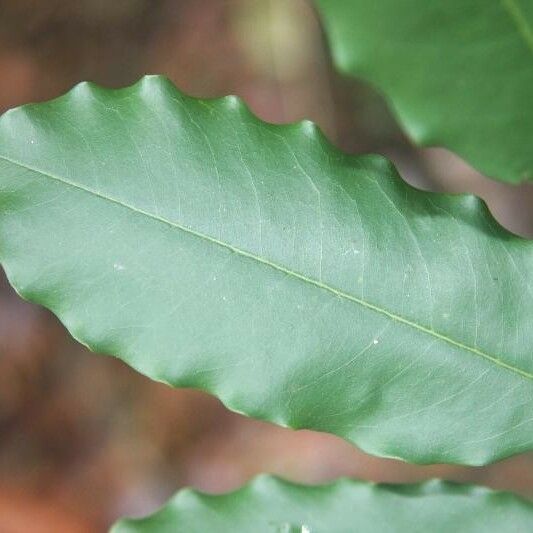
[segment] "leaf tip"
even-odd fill
[[[74,86],[67,94],[75,95],[79,94],[83,95],[95,93],[94,92],[97,86],[94,82],[88,81],[81,81]]]
[[[148,74],[143,76],[137,81],[135,85],[144,88],[151,88],[155,87],[160,88],[170,88],[175,91],[177,90],[175,85],[167,76],[158,74]]]
[[[239,109],[243,107],[245,105],[241,98],[235,95],[228,95],[222,98],[221,99],[221,100],[228,108],[233,109]]]

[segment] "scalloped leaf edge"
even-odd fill
[[[117,89],[103,87],[95,83],[85,81],[78,84],[66,93],[54,99],[40,103],[30,103],[8,110],[1,118],[13,112],[72,98],[81,92],[90,91],[111,92],[115,93],[145,90],[147,84],[153,83],[162,84],[182,96],[212,105],[228,106],[232,110],[246,114],[247,118],[259,125],[265,124],[281,130],[296,130],[311,140],[321,151],[346,154],[332,144],[317,124],[306,119],[284,124],[271,123],[258,118],[240,97],[233,95],[214,98],[197,98],[180,91],[167,77],[159,75],[146,75],[130,86]],[[92,339],[85,332],[84,324],[77,320],[76,314],[61,308],[61,302],[48,302],[47,293],[35,284],[31,287],[24,287],[17,282],[16,275],[6,264],[5,259],[0,258],[0,264],[4,269],[9,282],[19,296],[24,300],[38,304],[50,310],[67,329],[73,338],[92,352],[112,356],[147,377],[141,362],[124,361],[118,343],[106,344],[104,339]],[[358,161],[370,159],[383,165],[385,170],[391,172],[395,179],[400,180],[415,194],[433,195],[447,198],[463,206],[470,216],[482,216],[505,236],[527,242],[523,237],[514,234],[502,226],[493,216],[484,200],[473,194],[437,193],[418,189],[403,180],[393,163],[384,156],[377,154],[348,154],[348,158]],[[219,391],[216,386],[206,387],[188,377],[171,382],[160,376],[150,375],[149,379],[176,388],[193,388],[207,393],[217,398],[230,410],[242,415],[272,423],[293,430],[303,430],[307,428],[289,421],[288,417],[254,412],[247,407],[238,405],[228,394]],[[434,457],[430,454],[416,460],[409,457],[402,457],[386,451],[386,444],[382,443],[385,448],[375,445],[367,446],[356,438],[337,433],[335,435],[372,455],[420,464],[433,464],[440,461],[440,457]],[[464,464],[474,466],[481,466],[529,450],[529,445],[521,449],[499,454],[489,453],[477,461],[463,459],[460,453],[448,464]],[[513,367],[493,356],[487,356],[492,362],[527,379],[533,380],[533,375],[521,369]]]

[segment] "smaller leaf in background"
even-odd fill
[[[316,486],[297,485],[269,476],[260,476],[238,491],[222,495],[209,495],[186,489],[179,492],[160,510],[148,518],[121,520],[112,529],[110,533],[201,533],[212,531],[219,533],[342,533],[429,532],[500,533],[504,532],[529,533],[533,522],[533,505],[511,494],[468,485],[460,485],[434,480],[415,485],[381,485],[344,479],[328,485]]]
[[[387,96],[407,132],[419,144],[425,146],[439,145],[451,149],[489,177],[514,183],[533,179],[533,2],[523,0],[316,0],[323,18],[336,64],[341,71],[370,81]]]

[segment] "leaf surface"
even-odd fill
[[[533,435],[533,327],[532,244],[501,229],[476,197],[422,193],[405,184],[387,161],[378,156],[353,157],[337,151],[307,122],[279,127],[259,121],[234,96],[209,102],[184,96],[162,78],[148,77],[132,87],[116,91],[83,84],[57,100],[10,111],[0,119],[0,259],[13,286],[23,297],[52,309],[78,341],[99,352],[115,355],[149,377],[179,387],[194,387],[214,393],[233,410],[295,428],[307,428],[336,433],[371,453],[423,463],[449,462],[481,464],[532,448]]]
[[[416,485],[380,485],[350,480],[341,480],[329,485],[315,486],[301,486],[263,475],[236,492],[222,495],[208,495],[188,489],[180,491],[160,510],[151,516],[142,519],[122,520],[112,528],[111,533],[181,533],[202,533],[208,531],[254,533],[347,533],[357,531],[368,533],[403,532],[439,532],[484,533],[510,531],[517,533],[530,532],[533,521],[533,507],[528,503],[508,493],[497,492],[474,486],[462,486],[435,480]]]
[[[391,103],[402,125],[415,142],[424,146],[444,146],[457,153],[486,175],[501,180],[515,183],[533,178],[533,1],[523,0],[316,0],[322,14],[336,64],[343,73],[365,79],[381,90]]]

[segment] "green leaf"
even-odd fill
[[[217,395],[232,410],[290,427],[329,431],[350,440],[371,453],[422,463],[448,462],[481,464],[531,448],[533,439],[533,327],[532,244],[501,229],[478,198],[419,192],[403,182],[388,162],[379,156],[354,157],[335,150],[309,122],[277,127],[259,121],[234,96],[208,102],[181,95],[168,81],[149,76],[131,88],[115,91],[84,84],[55,101],[16,109],[0,118],[0,259],[13,286],[23,297],[52,309],[78,341],[99,352],[115,355],[151,378],[176,386],[200,388]]]
[[[474,533],[504,532],[525,533],[530,532],[533,521],[533,506],[513,495],[474,486],[460,485],[434,480],[416,485],[380,485],[344,479],[329,485],[315,486],[301,486],[267,476],[261,476],[236,492],[222,495],[209,495],[186,489],[179,492],[161,510],[146,518],[119,521],[112,529],[110,533],[180,533],[203,533],[208,531],[254,533],[350,533],[355,531],[368,533],[401,532],[451,532]]]
[[[453,150],[486,175],[503,181],[516,182],[533,179],[533,1],[521,0],[316,0],[322,14],[336,64],[344,73],[365,79],[381,90],[390,101],[401,123],[414,141],[422,146],[441,145]]]

